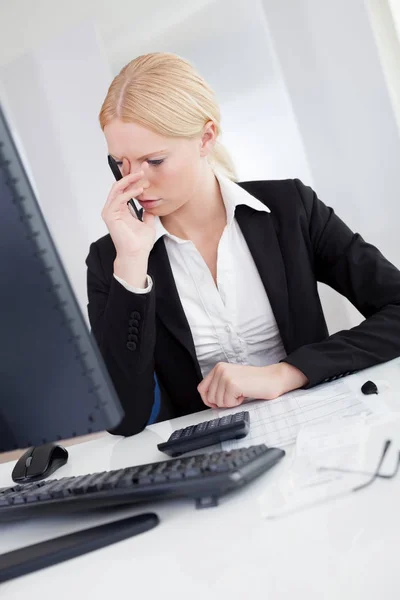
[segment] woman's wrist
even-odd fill
[[[280,373],[279,378],[282,384],[282,394],[304,387],[309,381],[302,371],[296,367],[283,361],[276,365],[279,369]]]
[[[302,371],[286,362],[280,362],[259,368],[262,370],[262,377],[260,381],[261,391],[260,389],[258,397],[266,399],[274,399],[286,393],[302,387],[308,383],[308,380]]]
[[[148,255],[134,257],[121,257],[117,255],[116,259],[114,261],[114,274],[126,282],[130,286],[138,288],[145,288],[147,284]]]

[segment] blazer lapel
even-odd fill
[[[200,367],[197,358],[192,335],[176,286],[163,238],[160,238],[153,247],[149,257],[149,274],[153,279],[155,287],[156,299],[156,311],[157,315],[175,338],[186,348],[194,361],[199,380],[203,379]]]
[[[235,215],[253,258],[268,296],[281,336],[287,354],[290,350],[290,333],[288,292],[285,269],[277,234],[271,213],[257,211],[245,205],[238,205],[236,209]]]

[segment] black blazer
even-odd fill
[[[287,355],[285,361],[299,368],[309,379],[309,387],[400,356],[400,272],[373,246],[365,242],[359,234],[355,234],[335,215],[334,211],[319,200],[311,188],[296,180],[243,182],[238,184],[270,208],[270,213],[257,211],[245,205],[238,205],[235,215],[257,267],[269,298]],[[158,421],[206,409],[196,388],[202,379],[189,326],[177,292],[163,238],[158,239],[150,254],[148,271],[154,282],[152,292],[142,295],[129,292],[113,278],[113,264],[116,253],[111,237],[107,235],[92,244],[87,258],[88,310],[91,327],[125,412],[125,418],[111,433],[130,435],[141,431],[148,422],[154,399],[154,371],[157,376],[161,393],[161,408]],[[329,336],[317,289],[317,281],[324,282],[349,299],[366,319],[359,326]]]

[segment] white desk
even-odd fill
[[[285,467],[281,464],[240,491],[224,497],[217,508],[196,510],[192,501],[173,501],[119,511],[120,517],[147,511],[157,511],[161,522],[154,530],[86,555],[0,585],[0,600],[91,599],[144,598],[228,600],[232,599],[271,600],[301,599],[314,600],[399,600],[400,596],[400,479],[376,481],[369,489],[278,520],[262,520],[258,501]],[[137,436],[125,439],[106,434],[103,438],[71,447],[69,462],[52,477],[81,474],[165,459],[155,446],[174,429],[216,416],[210,411],[149,427]],[[114,513],[101,517],[92,515],[51,518],[0,526],[0,553],[115,518]],[[390,403],[396,402],[400,411],[400,396],[397,402],[396,383],[400,386],[400,369],[393,375],[393,362],[352,376],[362,383],[370,378],[376,381],[390,379]],[[10,475],[14,463],[0,465],[0,488],[13,484]],[[379,402],[381,396],[374,396],[370,401]]]

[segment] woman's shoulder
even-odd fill
[[[284,218],[289,212],[292,216],[295,213],[304,215],[305,213],[309,219],[310,217],[316,197],[312,188],[305,184],[300,180],[296,178],[292,179],[270,180],[260,180],[237,182],[237,184],[268,207],[276,217],[282,216]]]

